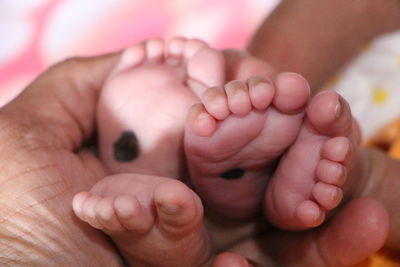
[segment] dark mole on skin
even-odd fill
[[[241,178],[244,174],[245,172],[244,170],[239,168],[235,168],[235,169],[230,170],[220,175],[223,178],[229,180],[233,179],[237,179]]]
[[[114,157],[116,161],[123,162],[128,162],[133,160],[137,157],[139,153],[139,149],[137,137],[135,135],[132,131],[123,131],[119,139],[114,143]]]

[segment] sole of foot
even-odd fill
[[[211,87],[202,95],[202,104],[194,105],[189,112],[185,131],[184,144],[190,175],[195,189],[207,205],[219,214],[230,218],[241,219],[247,219],[253,217],[260,212],[265,187],[271,172],[279,158],[295,140],[303,120],[310,90],[304,78],[297,74],[291,73],[281,73],[272,81],[262,77],[251,77],[245,82],[237,80],[229,82],[223,87]]]
[[[327,213],[337,207],[341,202],[345,193],[343,189],[353,182],[348,179],[348,171],[355,159],[357,142],[354,133],[354,123],[348,103],[334,91],[325,91],[318,94],[311,100],[307,110],[307,115],[296,140],[281,160],[273,177],[267,188],[265,203],[265,213],[269,220],[282,229],[295,230],[302,230],[318,226],[326,219]]]
[[[122,54],[119,62],[108,79],[100,95],[97,114],[99,141],[99,155],[111,173],[140,173],[178,178],[181,174],[184,165],[183,160],[182,138],[185,125],[186,113],[190,106],[198,102],[199,97],[208,87],[221,85],[225,79],[225,66],[223,54],[199,40],[176,37],[165,43],[162,39],[150,39],[126,49]]]
[[[118,247],[129,264],[136,266],[196,266],[202,262],[206,262],[210,256],[210,247],[209,238],[204,230],[202,222],[203,216],[203,209],[200,198],[183,183],[174,179],[152,176],[132,174],[118,174],[105,178],[98,183],[88,192],[82,192],[76,195],[73,200],[73,209],[78,218],[110,236]]]

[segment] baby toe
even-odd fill
[[[150,211],[146,212],[144,207],[141,204],[137,198],[133,195],[124,194],[115,198],[114,203],[115,212],[121,225],[126,229],[131,232],[141,234],[148,232],[151,228],[153,224],[152,216]]]
[[[83,220],[83,210],[82,210],[84,202],[90,197],[90,193],[86,192],[83,192],[76,194],[73,199],[72,204],[73,210],[77,217],[78,217]]]
[[[97,221],[96,206],[102,198],[102,197],[96,195],[92,195],[90,194],[86,199],[82,205],[81,208],[82,219],[93,227],[97,229],[101,229],[104,227]]]
[[[325,211],[321,209],[321,208],[318,204],[311,200],[305,200],[297,207],[296,214],[297,217],[304,226],[306,228],[315,227],[320,225],[325,219]]]
[[[261,77],[253,77],[248,80],[248,84],[250,99],[253,106],[257,109],[261,110],[265,109],[270,105],[272,100],[275,93],[275,90],[271,82]]]
[[[247,85],[244,83],[240,81],[235,80],[228,82],[225,86],[225,88],[226,94],[228,98],[228,105],[231,112],[236,115],[240,116],[244,116],[248,114],[251,110],[252,106]]]
[[[352,148],[351,150],[352,145],[351,141],[346,137],[340,136],[336,137],[334,137],[329,139],[325,141],[321,149],[321,157],[328,160],[338,162],[346,162],[346,158],[347,159],[351,157]]]
[[[352,133],[353,124],[353,120],[351,112],[349,105],[344,98],[334,91],[330,90],[326,90],[314,96],[310,103],[307,111],[307,115],[310,121],[315,128],[320,132],[326,135],[334,137],[335,136],[343,136],[350,137]]]
[[[345,182],[347,178],[347,171],[345,167],[340,163],[323,159],[317,164],[316,171],[316,177],[322,182],[333,185],[338,186],[342,186]]]
[[[180,37],[176,37],[171,39],[168,43],[166,51],[166,62],[168,65],[175,66],[181,64],[183,57],[183,53],[186,41],[186,38]]]
[[[185,58],[188,60],[191,58],[199,51],[203,48],[207,47],[208,46],[204,41],[197,39],[190,39],[186,41],[183,52]]]
[[[148,60],[153,61],[159,63],[163,61],[164,57],[164,42],[162,39],[154,38],[156,39],[151,39],[146,41],[145,44],[146,53],[147,57]]]
[[[118,219],[113,205],[114,201],[114,199],[110,197],[105,197],[99,201],[95,208],[97,216],[96,217],[97,221],[103,226],[102,230],[108,233],[117,232],[121,232],[126,230],[121,224]]]
[[[341,189],[339,187],[321,182],[317,182],[313,188],[312,193],[313,196],[320,206],[321,206],[327,210],[331,210],[337,207],[341,201],[343,197],[343,193]]]
[[[190,58],[186,58],[187,64],[187,72],[188,78],[187,82],[190,87],[199,98],[209,87],[219,86],[223,86],[225,79],[225,61],[222,53],[218,51],[207,46],[203,46]]]
[[[294,114],[298,113],[303,112],[306,105],[308,101],[310,94],[310,90],[309,86],[307,82],[301,75],[294,73],[279,73],[276,78],[275,85],[276,89],[275,94],[273,101],[274,106],[280,111],[287,114]]]
[[[186,127],[189,130],[185,132],[188,134],[192,134],[203,137],[207,137],[214,133],[217,123],[213,116],[210,115],[202,104],[196,104],[189,109],[188,114]]]
[[[203,104],[208,113],[218,120],[222,120],[226,118],[230,113],[230,110],[229,110],[227,97],[224,90],[222,88],[218,87],[211,87],[203,94],[201,99],[202,99]]]
[[[171,181],[162,184],[156,188],[154,195],[154,199],[156,206],[158,218],[158,225],[160,229],[172,234],[186,234],[201,225],[203,211],[200,199],[184,184],[178,181]]]
[[[145,43],[140,43],[129,47],[123,51],[120,57],[119,61],[113,71],[110,77],[119,73],[127,69],[128,68],[135,67],[143,63],[146,59],[147,55],[145,45]]]

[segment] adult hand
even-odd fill
[[[92,154],[79,150],[84,141],[89,139],[93,134],[96,103],[99,91],[105,79],[118,58],[117,54],[88,59],[79,58],[67,60],[51,68],[35,81],[13,101],[0,110],[0,184],[0,210],[1,218],[0,239],[0,265],[59,266],[120,266],[121,262],[113,247],[104,235],[77,219],[72,213],[71,204],[72,197],[76,192],[87,189],[106,174],[99,161]]]
[[[14,100],[0,109],[0,160],[2,164],[0,170],[0,210],[1,218],[0,237],[0,265],[47,266],[123,266],[123,262],[115,248],[104,234],[75,217],[72,211],[72,198],[77,193],[88,189],[107,174],[100,161],[91,153],[82,149],[85,141],[91,140],[95,131],[95,116],[98,96],[104,82],[118,60],[119,53],[92,58],[77,58],[67,60],[52,67],[31,84]],[[233,226],[231,232],[238,232],[233,239],[231,234],[224,236],[228,239],[222,242],[227,246],[239,238],[248,237],[252,227],[239,227]],[[223,267],[230,266],[229,261],[223,260],[217,265]]]

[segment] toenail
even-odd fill
[[[231,93],[233,95],[240,94],[244,92],[245,90],[244,84],[242,82],[238,81],[234,80],[236,81],[233,81],[229,82],[226,86],[227,91]]]
[[[209,119],[210,115],[208,113],[204,112],[200,112],[199,114],[198,112],[196,119],[197,121],[201,121]]]
[[[269,81],[265,80],[266,79],[259,78],[259,79],[252,81],[249,82],[249,88],[252,88],[252,90],[256,89],[257,90],[266,91],[270,88],[271,84]]]
[[[178,205],[173,203],[160,203],[159,206],[161,210],[165,213],[170,214],[174,214],[178,213],[181,209],[182,208]]]
[[[352,152],[353,149],[351,144],[350,142],[346,143],[348,144],[346,154],[345,152],[345,156],[342,162],[346,163],[351,160]]]
[[[262,86],[271,84],[271,82],[264,78],[255,76],[256,77],[251,77],[248,81],[249,85],[251,86],[255,86],[262,85]]]
[[[345,163],[349,160],[351,159],[352,151],[352,146],[349,140],[346,137],[345,141],[337,145],[336,156],[334,159],[339,162]],[[344,137],[337,137],[339,138],[343,138],[344,140]]]
[[[244,170],[239,168],[234,168],[236,169],[233,169],[221,174],[220,176],[225,179],[229,180],[233,179],[237,179],[241,178],[244,174],[245,172]]]
[[[337,189],[333,190],[332,194],[332,198],[331,201],[336,201],[340,199],[342,194],[342,190],[340,188],[335,188]]]
[[[215,94],[212,98],[211,100],[214,104],[219,105],[225,104],[226,102],[226,97],[220,94]]]
[[[335,117],[338,118],[340,116],[341,112],[341,104],[339,100],[336,102],[335,109]]]
[[[282,92],[283,90],[285,94],[286,93],[290,94],[291,90],[292,92],[291,88],[293,87],[293,84],[297,85],[297,82],[298,78],[300,75],[296,73],[290,72],[283,72],[279,74],[278,74],[276,78],[276,83],[280,88]]]
[[[127,162],[131,161],[137,157],[139,153],[138,141],[136,135],[131,131],[124,131],[121,135],[119,139],[114,143],[114,158],[119,162]]]

